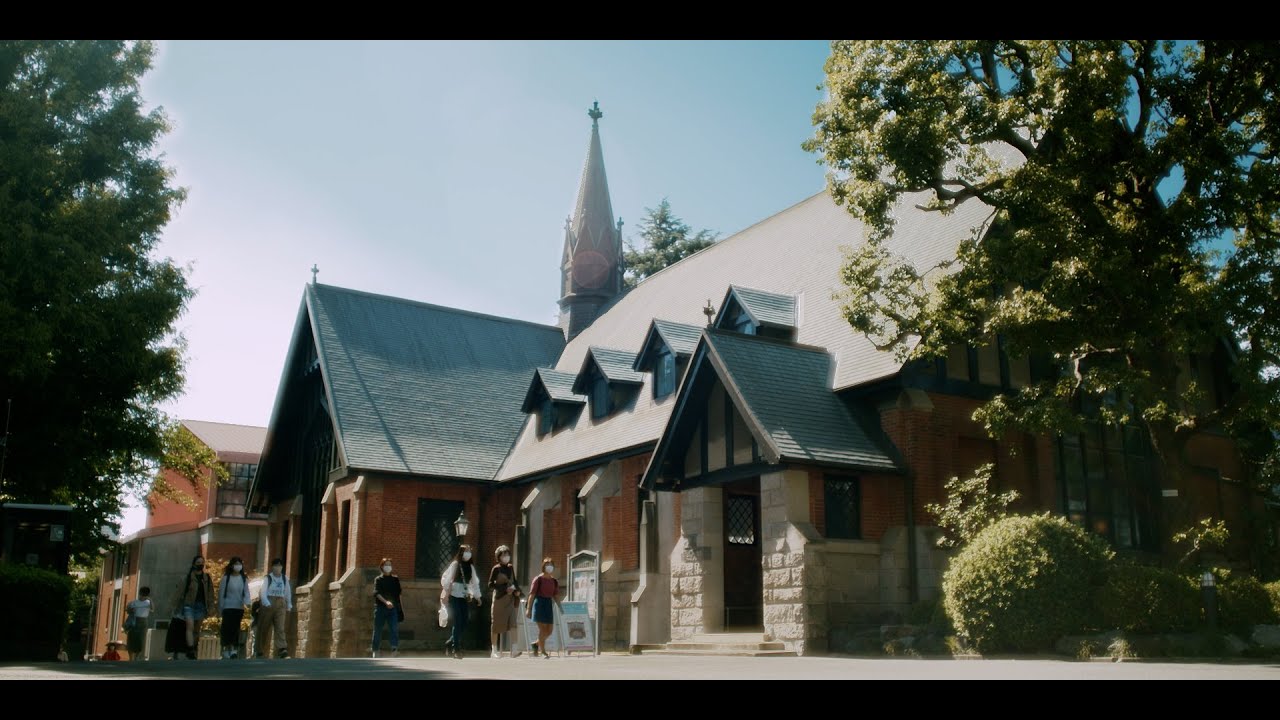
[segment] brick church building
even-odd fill
[[[942,501],[944,482],[985,462],[995,463],[998,486],[1021,493],[1018,509],[1056,511],[1105,537],[1124,553],[1160,553],[1169,533],[1160,527],[1161,503],[1178,502],[1231,522],[1252,505],[1239,457],[1226,437],[1205,433],[1189,449],[1201,473],[1182,488],[1162,488],[1149,442],[1137,427],[1055,438],[1016,435],[992,442],[970,415],[992,393],[1015,390],[1050,368],[1004,354],[999,343],[953,349],[945,359],[902,365],[847,325],[836,299],[843,248],[864,242],[863,226],[823,191],[624,289],[622,229],[612,210],[599,129],[600,111],[593,107],[590,141],[574,209],[564,231],[559,326],[543,325],[314,283],[305,288],[249,503],[267,514],[266,557],[282,557],[297,587],[294,653],[302,657],[366,656],[372,632],[372,584],[381,557],[391,557],[406,591],[402,650],[441,648],[447,633],[436,625],[440,574],[456,547],[455,520],[464,515],[479,566],[486,569],[498,544],[511,544],[522,583],[545,555],[556,558],[560,577],[571,553],[586,549],[601,554],[600,635],[602,649],[638,648],[734,631],[802,655],[836,650],[858,628],[900,616],[915,602],[937,596],[946,559],[924,505]],[[972,202],[947,215],[921,211],[910,197],[900,205],[889,249],[927,267],[941,260],[986,217],[983,208]],[[487,603],[473,625],[475,647],[487,647]],[[1226,361],[1227,347],[1188,370]]]

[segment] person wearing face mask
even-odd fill
[[[264,657],[267,631],[271,631],[276,657],[283,659],[289,657],[287,650],[286,623],[287,612],[292,611],[291,588],[288,578],[283,575],[283,561],[278,558],[272,561],[271,570],[264,578],[261,591],[259,617],[256,635],[256,653],[258,657]]]
[[[381,564],[381,575],[374,580],[374,625],[371,656],[377,659],[381,643],[382,624],[389,624],[391,656],[398,657],[398,627],[402,612],[401,599],[401,585],[398,577],[392,573],[393,566],[390,558],[383,558]]]
[[[496,658],[501,657],[499,640],[505,634],[512,658],[519,656],[519,651],[511,643],[512,637],[510,632],[517,627],[518,618],[517,607],[520,591],[511,562],[511,550],[507,545],[500,545],[495,552],[496,563],[491,570],[487,587],[492,591],[491,620],[491,657]]]
[[[239,556],[233,556],[224,571],[219,590],[219,606],[221,614],[221,625],[220,630],[223,659],[238,659],[240,625],[244,615],[245,607],[251,602],[247,578],[244,574],[243,562]]]
[[[558,594],[559,590],[558,580],[554,576],[555,567],[551,557],[544,557],[541,573],[533,582],[530,589],[531,604],[526,606],[526,617],[531,617],[538,625],[538,642],[533,648],[534,657],[540,653],[545,659],[550,657],[546,650],[546,639],[553,633],[554,619],[554,605],[559,606]]]
[[[204,558],[198,554],[192,560],[190,567],[177,591],[175,604],[185,622],[186,658],[195,659],[199,624],[207,617],[208,607],[214,603],[215,599],[211,576],[204,571]]]
[[[462,641],[468,619],[469,603],[479,604],[481,596],[478,574],[473,564],[471,546],[464,544],[459,547],[454,561],[448,566],[442,578],[442,603],[447,596],[453,628],[450,639],[446,646],[446,653],[458,659],[463,658]]]

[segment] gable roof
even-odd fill
[[[577,373],[592,346],[640,352],[655,317],[697,327],[707,322],[702,311],[708,297],[726,296],[730,286],[795,297],[796,314],[803,319],[794,333],[796,342],[827,349],[834,362],[828,388],[836,391],[896,374],[901,366],[890,352],[881,352],[844,320],[838,298],[843,248],[864,243],[864,225],[822,192],[649,276],[603,309],[595,321],[567,344],[555,366],[558,370]],[[601,421],[585,416],[555,435],[538,438],[535,427],[525,426],[497,477],[506,480],[540,476],[584,460],[654,443],[662,432],[672,408],[672,396],[656,399],[641,391],[634,405]],[[915,209],[925,196],[906,196],[895,209],[896,227],[884,247],[924,268],[953,258],[956,246],[986,220],[990,209],[978,203],[965,203],[948,215]]]
[[[643,384],[644,375],[632,369],[636,358],[635,353],[619,350],[592,346],[589,350],[583,361],[573,385],[573,391],[580,393],[586,390],[584,386],[588,376],[587,371],[590,363],[594,362],[609,383]]]
[[[262,453],[266,438],[267,429],[263,427],[206,421],[182,420],[182,424],[215,453],[236,453],[258,455]]]
[[[761,453],[771,462],[795,460],[847,466],[867,470],[892,472],[901,469],[883,433],[868,430],[840,397],[830,390],[827,379],[832,358],[824,349],[795,345],[781,341],[710,329],[703,336],[709,351],[706,358],[716,369],[744,419],[753,424],[766,443]]]
[[[717,328],[724,318],[725,309],[729,307],[731,301],[736,301],[752,320],[758,324],[766,326],[792,328],[796,326],[796,306],[795,297],[791,295],[767,292],[731,284],[714,323]]]
[[[657,352],[658,343],[664,344],[678,357],[687,357],[692,354],[701,335],[702,326],[687,325],[654,318],[637,355],[632,368],[641,373],[648,369],[651,356]]]
[[[351,468],[478,480],[492,479],[525,418],[519,407],[530,374],[537,366],[551,364],[564,346],[563,332],[558,328],[313,283],[307,287],[305,296],[334,423],[346,464]]]
[[[582,404],[586,404],[586,397],[575,393],[572,388],[576,378],[575,374],[562,372],[547,368],[537,368],[521,407],[522,411],[528,413],[534,409],[537,395],[540,388],[555,402],[564,402]]]

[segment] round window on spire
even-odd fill
[[[588,289],[598,289],[603,287],[609,278],[611,267],[610,262],[599,252],[592,250],[582,250],[574,255],[572,270],[574,279],[578,286]]]

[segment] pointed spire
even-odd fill
[[[603,114],[596,101],[588,112],[593,121],[592,132],[572,221],[571,229],[577,244],[611,256],[615,253],[620,245],[614,233],[611,200],[606,175],[598,123]]]
[[[604,116],[596,101],[587,112],[592,121],[592,131],[574,210],[567,222],[562,260],[562,292],[561,296],[562,322],[571,338],[592,322],[600,306],[622,291],[621,273],[623,258],[622,226],[619,218],[615,225],[599,132],[599,120]]]

